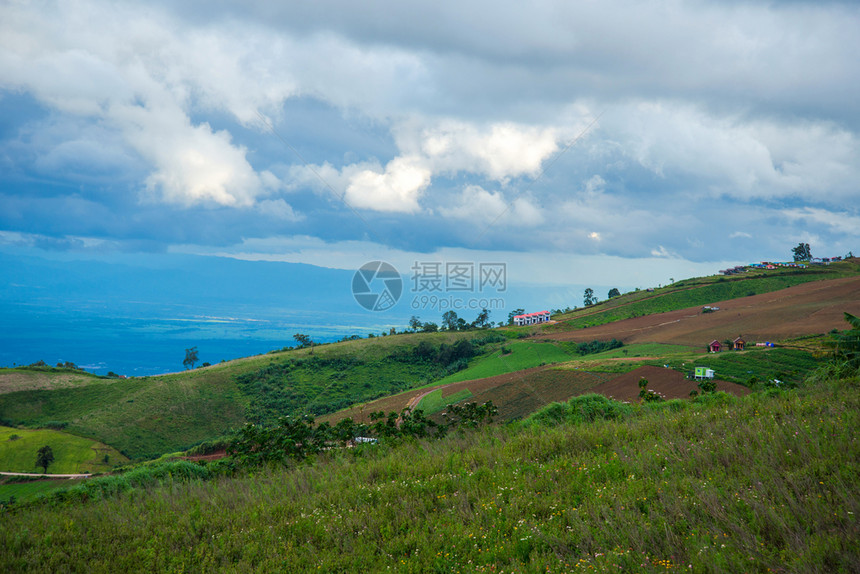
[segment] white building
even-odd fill
[[[540,323],[548,322],[550,319],[550,311],[542,311],[540,312],[530,313],[514,316],[513,319],[514,324],[518,326],[530,325]]]

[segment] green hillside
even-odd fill
[[[74,495],[0,514],[0,571],[219,571],[568,572],[578,570],[604,572],[854,572],[860,567],[860,462],[855,430],[860,424],[860,378],[853,378],[810,381],[799,390],[758,393],[740,400],[721,394],[654,407],[628,406],[589,418],[538,417],[528,427],[513,425],[451,435],[445,439],[410,441],[328,451],[302,465],[263,467],[251,472],[205,479],[206,472],[161,473],[155,484],[126,493],[118,480],[114,492],[89,501]]]
[[[114,449],[101,443],[62,432],[48,429],[34,430],[16,429],[0,426],[0,472],[15,472],[40,473],[44,470],[35,466],[37,450],[45,445],[50,446],[53,452],[54,460],[48,468],[48,472],[54,474],[68,474],[102,472],[110,470],[113,466],[127,462],[127,458]]]
[[[22,390],[0,394],[0,421],[22,427],[61,426],[72,434],[92,438],[113,446],[132,459],[156,458],[163,453],[186,449],[202,441],[225,433],[248,420],[271,423],[280,416],[301,413],[323,414],[353,404],[425,384],[467,365],[468,358],[480,352],[487,333],[465,332],[459,333],[412,334],[345,342],[304,349],[276,352],[185,372],[155,377],[124,379],[108,379],[93,377],[76,385],[50,389]],[[0,382],[6,377],[20,382],[22,374],[29,375],[33,369],[0,369]],[[61,375],[60,370],[46,368],[39,373]],[[457,347],[469,357],[457,355]],[[457,346],[462,340],[468,349]]]

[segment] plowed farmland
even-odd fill
[[[648,389],[653,390],[667,399],[682,398],[689,398],[690,392],[697,389],[697,382],[685,378],[684,374],[671,369],[653,366],[644,366],[616,377],[593,388],[589,391],[622,401],[638,401],[640,389],[638,385],[641,378],[649,380]],[[743,397],[751,392],[749,388],[726,381],[716,380],[717,390]]]

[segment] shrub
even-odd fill
[[[62,430],[68,427],[69,423],[65,421],[48,421],[42,425],[46,428],[54,430]]]
[[[554,403],[533,414],[526,420],[526,424],[537,424],[550,426],[563,423],[574,424],[579,424],[601,420],[612,420],[627,417],[633,412],[630,405],[593,393],[572,398],[566,403]]]

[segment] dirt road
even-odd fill
[[[9,472],[0,472],[0,476],[20,476],[36,478],[65,479],[83,479],[90,478],[91,474],[45,474],[31,473]]]

